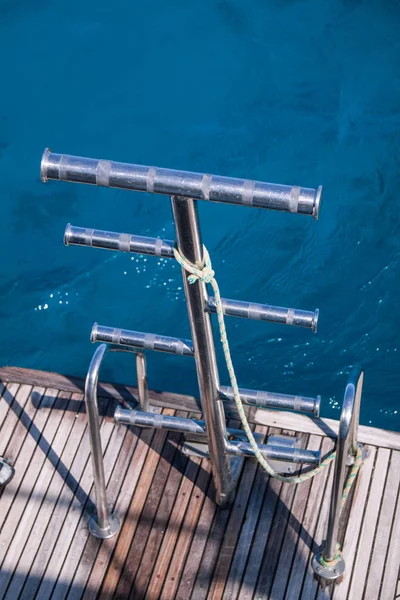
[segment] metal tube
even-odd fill
[[[116,423],[147,428],[163,429],[205,436],[206,432],[204,421],[197,420],[152,413],[133,410],[129,410],[117,407],[114,414],[114,419]]]
[[[207,430],[205,422],[201,420],[182,418],[133,410],[126,410],[118,406],[114,414],[114,419],[116,423],[147,428],[164,429],[181,433],[201,436],[203,437],[207,436]],[[319,465],[321,456],[319,451],[304,450],[300,448],[286,447],[283,445],[268,444],[259,444],[260,450],[267,458],[286,461],[295,463]],[[249,443],[242,441],[228,441],[226,447],[227,454],[238,456],[254,456],[254,453]],[[228,436],[245,436],[244,431],[235,429],[227,429]]]
[[[209,449],[216,490],[216,499],[218,504],[222,505],[229,502],[235,487],[235,482],[232,474],[230,458],[225,454],[226,431],[225,416],[222,402],[218,395],[219,380],[210,315],[204,311],[208,296],[205,283],[198,281],[191,285],[187,282],[187,272],[182,268],[182,274],[193,343],[195,351],[196,366],[201,404],[207,428]],[[203,247],[198,220],[196,200],[177,197],[172,197],[172,207],[179,250],[191,263],[203,264]]]
[[[71,224],[67,224],[64,235],[64,242],[65,246],[72,245],[87,246],[123,252],[160,256],[168,258],[174,258],[173,248],[174,242],[158,238],[154,238],[123,233],[119,233],[72,226]]]
[[[101,440],[97,396],[97,387],[99,374],[99,370],[107,348],[106,344],[102,344],[96,350],[91,361],[85,383],[85,399],[88,422],[91,452],[91,456],[95,490],[97,514],[91,520],[89,524],[89,530],[96,537],[103,539],[111,537],[119,530],[120,525],[117,517],[111,513],[108,507]]]
[[[261,320],[295,326],[309,328],[316,333],[319,313],[318,309],[313,312],[289,308],[277,307],[264,304],[225,299],[222,299],[223,310],[225,315],[256,320]],[[217,313],[216,306],[215,297],[209,297],[206,308],[210,313]]]
[[[142,411],[149,411],[150,408],[148,390],[147,374],[146,363],[146,358],[144,353],[136,353],[136,369],[138,386],[138,390],[139,404]]]
[[[323,554],[325,561],[332,561],[336,554],[336,548],[339,526],[341,499],[343,491],[346,469],[346,465],[349,454],[352,455],[356,452],[356,439],[354,435],[358,428],[358,422],[364,373],[358,366],[353,372],[349,379],[345,392],[341,416],[337,441],[336,457],[328,527],[327,538]]]
[[[184,433],[193,434],[201,436],[207,436],[206,426],[203,420],[179,418],[177,422],[178,417],[161,415],[147,412],[125,409],[121,407],[117,407],[114,414],[114,421],[119,424],[134,425],[142,427],[150,427],[158,429],[167,429]],[[228,428],[227,433],[229,437],[241,437],[245,436],[245,432],[241,429]]]
[[[204,200],[264,208],[309,215],[318,218],[322,190],[321,186],[316,189],[296,186],[280,185],[248,180],[131,164],[51,153],[51,149],[45,149],[41,163],[41,178],[44,183],[50,179],[89,184],[114,188],[128,189],[137,191]]]
[[[265,408],[289,410],[311,413],[316,417],[319,417],[321,396],[314,398],[290,395],[240,388],[239,390],[241,399],[244,404],[261,408]],[[220,386],[219,390],[221,397],[233,401],[234,397],[233,391],[230,386]]]
[[[102,342],[122,346],[144,349],[181,355],[194,356],[193,343],[189,340],[166,336],[109,327],[101,326],[96,323],[92,327],[91,338],[91,342]]]
[[[258,444],[259,449],[264,456],[272,460],[282,460],[287,462],[312,464],[313,465],[319,465],[321,460],[321,455],[320,451],[314,451],[297,448],[292,448],[278,445],[274,446],[269,444]],[[228,441],[226,447],[226,451],[230,454],[238,456],[254,456],[254,452],[249,442],[237,441]]]

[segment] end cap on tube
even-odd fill
[[[316,309],[313,316],[311,328],[314,333],[318,332],[317,331],[318,322],[319,316],[319,309]]]
[[[93,325],[91,332],[90,339],[91,342],[93,343],[97,341],[98,325],[99,324],[95,322]]]
[[[71,225],[69,222],[66,226],[64,233],[64,245],[67,246],[68,246],[70,242],[71,232]]]
[[[48,157],[51,153],[51,149],[50,148],[46,148],[43,153],[41,161],[40,173],[41,181],[43,182],[47,182],[48,180],[47,174],[48,164]]]
[[[322,190],[324,189],[320,185],[317,189],[314,204],[313,211],[313,215],[316,221],[319,217],[320,206],[322,197]]]
[[[320,414],[321,396],[322,395],[318,395],[316,399],[316,402],[314,408],[314,416],[315,418],[319,418]]]

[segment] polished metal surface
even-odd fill
[[[144,353],[136,353],[136,369],[138,388],[139,405],[140,405],[142,411],[149,411],[150,409],[148,389],[147,372],[146,361],[146,357]]]
[[[235,482],[232,475],[230,458],[225,454],[226,430],[224,408],[218,392],[219,380],[210,315],[204,311],[208,296],[205,283],[198,281],[191,285],[188,283],[186,270],[182,269],[182,274],[193,343],[195,351],[196,368],[203,415],[206,423],[212,467],[216,491],[216,499],[218,504],[223,505],[229,502],[234,492]],[[196,200],[174,197],[171,199],[176,232],[178,248],[184,257],[194,264],[203,264],[203,247],[198,220]]]
[[[97,513],[92,519],[89,525],[89,529],[94,536],[100,538],[105,538],[112,537],[119,529],[119,523],[117,517],[112,514],[108,506],[107,499],[102,447],[100,433],[99,417],[97,397],[97,387],[100,368],[105,354],[107,350],[106,344],[102,344],[95,351],[90,364],[85,383],[85,400],[89,431],[92,465],[96,499],[96,505]]]
[[[277,307],[264,304],[233,300],[226,299],[222,299],[224,315],[256,320],[260,320],[313,329],[311,330],[316,333],[319,313],[318,309],[313,312],[289,308]],[[206,307],[209,312],[216,313],[216,309],[215,298],[209,297]]]
[[[329,581],[339,578],[344,572],[345,564],[342,557],[331,565],[321,564],[321,558],[327,563],[332,562],[337,554],[337,548],[339,524],[341,513],[341,501],[344,487],[346,472],[346,465],[350,463],[349,458],[353,458],[357,451],[357,441],[360,407],[362,392],[364,373],[361,367],[355,367],[348,381],[345,391],[339,427],[339,432],[336,445],[336,454],[328,524],[327,538],[322,552],[315,555],[312,560],[312,567],[319,578]]]
[[[364,373],[360,367],[356,367],[350,377],[345,390],[337,441],[336,456],[328,528],[326,544],[323,552],[324,560],[329,561],[335,557],[338,533],[340,513],[340,505],[345,479],[347,458],[349,454],[353,457],[357,450],[357,441],[360,407],[362,392]]]
[[[286,447],[282,445],[275,445],[275,446],[268,444],[258,444],[260,452],[267,458],[275,460],[281,460],[293,463],[309,464],[317,466],[321,463],[321,455],[320,451],[314,451],[298,448]],[[254,452],[249,442],[241,441],[228,441],[226,444],[226,450],[228,454],[251,457],[254,456]]]
[[[44,183],[50,179],[109,187],[127,189],[144,192],[218,202],[228,203],[309,215],[318,218],[322,189],[321,185],[318,189],[295,186],[281,185],[227,177],[131,164],[52,153],[50,149],[46,149],[43,154],[41,164],[41,178]]]
[[[169,416],[136,410],[124,409],[121,407],[117,407],[114,414],[114,421],[119,424],[133,425],[141,427],[150,427],[158,429],[165,429],[173,431],[178,431],[187,435],[187,440],[191,435],[198,436],[207,436],[206,424],[203,420],[182,418],[181,417]],[[227,428],[227,434],[229,439],[234,439],[247,440],[245,431],[241,429]],[[261,441],[263,435],[255,433],[255,437]]]
[[[312,567],[317,576],[327,582],[334,582],[341,578],[345,570],[345,562],[342,556],[337,562],[336,561],[334,566],[323,566],[321,563],[321,558],[324,558],[322,551],[313,556],[312,561]]]
[[[178,338],[147,333],[109,327],[99,325],[95,323],[92,328],[91,337],[91,342],[99,342],[139,349],[156,351],[188,356],[194,356],[193,346],[192,341]]]
[[[315,398],[267,392],[263,391],[240,388],[239,390],[241,399],[244,404],[261,408],[266,408],[288,410],[311,413],[317,418],[319,416],[321,396]],[[220,386],[219,391],[222,398],[234,401],[233,389],[229,386]]]
[[[154,238],[123,233],[119,233],[72,226],[71,224],[67,224],[64,235],[64,242],[65,246],[72,245],[86,246],[124,252],[144,254],[148,255],[161,256],[167,258],[174,258],[173,249],[174,242],[158,238]]]
[[[15,473],[14,468],[2,457],[0,457],[0,488],[6,485],[10,482],[13,477]]]
[[[195,434],[205,436],[206,430],[204,421],[152,413],[134,410],[131,411],[117,406],[114,415],[114,421],[119,424],[124,424],[132,426],[136,426],[146,428],[165,429],[171,431],[177,431],[183,433]]]

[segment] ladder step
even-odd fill
[[[147,428],[164,429],[177,432],[205,437],[207,435],[205,422],[200,420],[169,416],[133,410],[133,411],[117,407],[114,414],[114,421],[118,424],[123,424]],[[264,456],[271,459],[294,463],[319,465],[320,461],[320,451],[314,451],[306,450],[288,445],[268,444],[259,444],[260,450]],[[249,442],[245,441],[246,438],[244,430],[237,430],[227,429],[227,434],[229,438],[226,443],[226,453],[237,456],[254,456],[254,452]],[[188,442],[189,446],[194,442]]]
[[[240,388],[239,390],[241,399],[244,404],[261,408],[289,410],[310,413],[319,418],[320,411],[321,395],[315,398],[283,394]],[[229,386],[220,386],[219,390],[221,398],[224,400],[234,401],[233,389]]]
[[[102,326],[95,323],[92,328],[91,337],[91,342],[101,342],[129,348],[144,349],[181,355],[194,356],[193,344],[190,340],[141,332]]]
[[[313,332],[317,332],[317,327],[319,314],[319,310],[311,311],[307,311],[290,308],[278,307],[265,304],[226,299],[222,299],[223,311],[225,315],[255,320],[261,320],[295,326],[299,327],[310,328]],[[207,310],[211,313],[217,313],[216,306],[215,297],[209,297],[207,304]]]
[[[46,148],[43,154],[41,164],[41,181],[46,182],[50,179],[132,190],[150,193],[232,204],[309,215],[318,220],[322,189],[321,185],[316,189],[296,186],[282,185],[222,176],[125,163],[107,160],[57,154]]]
[[[98,230],[73,226],[71,224],[67,224],[64,234],[64,242],[65,246],[72,245],[86,246],[123,252],[160,256],[168,258],[174,258],[173,247],[175,242],[157,238]]]

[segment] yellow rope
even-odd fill
[[[194,265],[183,256],[177,248],[174,248],[174,254],[176,259],[183,269],[189,273],[188,282],[192,284],[198,281],[211,284],[214,292],[216,308],[222,346],[233,392],[235,402],[243,427],[255,456],[260,464],[269,475],[283,482],[288,483],[295,484],[303,482],[313,477],[327,467],[334,459],[336,455],[336,450],[325,458],[321,465],[316,468],[297,476],[284,476],[276,472],[267,461],[260,451],[249,425],[240,395],[229,347],[224,319],[223,310],[219,288],[207,249],[203,245],[204,265]],[[361,463],[361,448],[357,452],[357,457],[345,486],[342,499],[341,508],[342,508]]]

